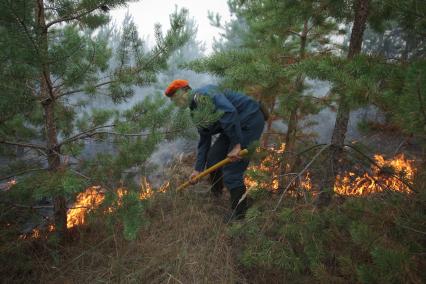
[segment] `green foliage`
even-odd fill
[[[88,185],[87,180],[77,175],[71,171],[59,171],[54,173],[46,171],[42,171],[21,179],[6,193],[4,193],[3,198],[13,203],[21,203],[30,206],[36,201],[46,198],[51,198],[58,195],[62,195],[69,198],[84,190]]]
[[[382,94],[383,90],[378,85],[388,85],[393,83],[393,77],[396,71],[394,67],[388,64],[379,58],[362,55],[359,55],[349,60],[344,58],[330,57],[319,57],[306,60],[294,66],[290,72],[303,73],[312,78],[328,81],[332,82],[332,91],[333,95],[338,95],[344,98],[354,109],[366,104]]]
[[[394,122],[401,126],[406,133],[414,133],[425,137],[426,133],[426,88],[425,84],[426,80],[426,61],[420,60],[398,70],[398,77],[395,76],[395,81],[399,83],[386,91],[383,98],[378,98],[379,102],[384,105],[385,109],[390,113]]]
[[[128,240],[134,240],[137,236],[142,225],[146,223],[146,219],[143,215],[144,211],[144,201],[141,201],[138,194],[134,192],[131,192],[122,196],[124,197],[121,200],[122,204],[118,207],[117,212],[117,217],[122,221],[123,225],[123,231],[124,237]]]
[[[191,112],[192,119],[196,127],[201,128],[206,128],[208,127],[220,119],[223,115],[223,111],[217,111],[215,106],[211,97],[207,96],[199,95],[196,98],[197,108],[192,111]]]
[[[297,282],[302,281],[329,283],[359,282],[364,283],[388,283],[415,282],[421,280],[423,272],[418,270],[421,260],[415,256],[422,252],[422,233],[425,229],[424,221],[420,221],[418,214],[424,215],[421,196],[403,196],[399,194],[382,195],[384,196],[349,199],[342,204],[333,206],[319,211],[306,206],[291,208],[283,207],[276,212],[271,211],[265,206],[251,208],[247,214],[247,222],[234,224],[229,230],[230,236],[235,239],[240,251],[239,259],[242,265],[254,271],[268,270],[270,274],[281,273],[285,275],[285,280]],[[416,232],[406,228],[414,225],[419,230]],[[404,215],[404,223],[397,221]],[[287,200],[290,205],[294,200]],[[262,204],[261,199],[257,203]]]

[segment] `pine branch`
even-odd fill
[[[136,74],[140,72],[151,63],[164,52],[167,51],[163,48],[159,46],[159,50],[151,57],[149,61],[145,64],[133,69],[130,74]],[[66,92],[56,96],[56,98],[58,98],[74,94],[85,91],[85,88],[80,88],[82,89],[78,89]],[[110,80],[105,82],[97,84],[98,85],[92,86],[97,89],[97,88],[113,83],[118,82],[118,80]],[[106,77],[110,79],[110,76]]]
[[[84,131],[76,135],[62,141],[63,142],[58,143],[57,147],[59,147],[65,144],[70,143],[79,139],[81,139],[95,135],[94,133],[97,129],[113,127],[116,125],[114,124],[109,125],[97,126],[90,129]]]
[[[289,30],[286,31],[288,32],[299,37],[301,37],[301,34],[295,31],[289,29]]]
[[[18,204],[7,202],[1,202],[1,203],[17,208],[35,209],[52,208],[53,208],[53,205],[48,205],[34,206],[28,205]]]
[[[47,147],[39,145],[28,143],[23,143],[11,141],[0,140],[0,144],[3,144],[16,146],[26,148],[31,148],[36,149],[47,150]]]
[[[95,127],[94,129],[88,130],[83,133],[78,134],[60,143],[59,144],[58,146],[75,141],[75,140],[88,138],[96,135],[105,134],[128,137],[145,137],[150,135],[150,133],[124,133],[105,131],[93,131],[97,129]],[[161,134],[171,134],[179,132],[178,130],[174,131],[169,131],[161,132]],[[110,126],[105,126],[97,127],[99,130],[99,128],[112,127],[116,125],[114,125],[108,125]]]
[[[84,77],[90,69],[91,66],[94,62],[96,51],[96,49],[94,45],[93,48],[91,58],[89,61],[89,64],[87,64],[85,71],[80,74],[79,74],[73,78],[72,77],[72,81],[78,80]],[[63,83],[55,87],[54,87],[56,92],[59,93],[60,90],[62,86],[64,86],[65,83],[63,81]],[[58,78],[53,82],[55,83],[64,75],[62,72],[62,74],[58,76]],[[74,54],[68,54],[68,57],[70,57]],[[78,50],[74,51],[77,52],[77,51]],[[58,99],[58,96],[57,97]]]
[[[32,168],[34,169],[29,169],[20,171],[8,176],[0,177],[0,181],[3,180],[9,179],[14,177],[17,176],[22,175],[26,173],[37,171],[42,171],[47,169],[44,168]]]
[[[107,134],[119,136],[137,137],[143,137],[148,136],[152,133],[124,133],[114,132],[104,131],[100,131],[98,132],[94,132],[92,136],[98,134]],[[179,131],[177,130],[175,131],[169,131],[161,132],[161,134],[169,134],[178,133]]]
[[[47,29],[53,25],[59,23],[68,21],[77,20],[91,13],[97,9],[99,9],[107,3],[106,1],[105,1],[100,4],[92,8],[80,13],[78,13],[74,15],[69,16],[60,18],[52,21],[46,24],[46,29]]]
[[[61,97],[67,96],[70,95],[81,92],[85,91],[85,89],[83,88],[79,89],[78,89],[62,93],[62,94],[56,96],[57,99]],[[102,86],[107,85],[118,81],[116,80],[111,80],[101,83],[98,84],[94,86],[94,88],[98,88]]]
[[[131,75],[135,75],[139,73],[145,68],[149,66],[153,62],[164,53],[168,50],[163,46],[160,45],[156,47],[157,49],[156,51],[146,63],[142,65],[138,66],[135,67],[131,69]],[[57,99],[66,96],[78,93],[85,91],[84,87],[79,89],[73,90],[60,94],[55,97]],[[94,86],[92,86],[96,89],[103,86],[113,83],[118,82],[118,80],[108,80],[108,81],[100,83]],[[58,89],[62,86],[58,86],[57,88],[56,86],[56,91],[58,91]],[[111,76],[107,76],[106,78],[111,78]],[[120,71],[122,67],[123,66],[120,66]]]
[[[50,72],[47,71],[45,67],[43,67],[43,72],[42,70],[43,77],[46,82],[47,88],[48,88],[49,96],[49,97],[42,100],[41,103],[48,102],[46,101],[52,100],[52,101],[56,99],[56,98],[53,85],[50,76]]]
[[[33,46],[37,54],[39,55],[39,51],[38,47],[33,38],[30,34],[28,27],[25,24],[21,19],[14,11],[14,10],[10,8],[10,10],[13,15],[24,30],[25,33],[28,38]]]

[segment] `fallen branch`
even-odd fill
[[[301,171],[292,179],[284,190],[281,194],[280,199],[279,199],[277,204],[273,211],[276,211],[281,203],[284,196],[284,195],[293,183],[297,178],[301,178],[302,175],[311,165],[322,152],[329,147],[330,147],[330,144],[327,144],[319,151],[305,167],[302,171]]]

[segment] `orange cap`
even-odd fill
[[[189,86],[189,82],[186,80],[178,79],[173,81],[172,81],[165,91],[165,95],[169,97],[173,96],[173,95],[178,89]]]

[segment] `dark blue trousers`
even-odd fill
[[[222,170],[219,170],[215,173],[213,173],[211,178],[213,183],[217,183],[213,187],[217,187],[217,190],[221,190],[221,181],[223,175],[223,184],[231,191],[234,189],[244,187],[244,173],[248,166],[249,160],[245,158],[239,161],[224,166]],[[260,110],[253,114],[248,121],[241,125],[243,142],[241,143],[242,148],[246,148],[251,144],[259,139],[263,131],[264,125],[265,124],[264,117]],[[231,149],[228,137],[222,133],[213,144],[208,152],[207,163],[207,167],[209,167],[224,159]]]

